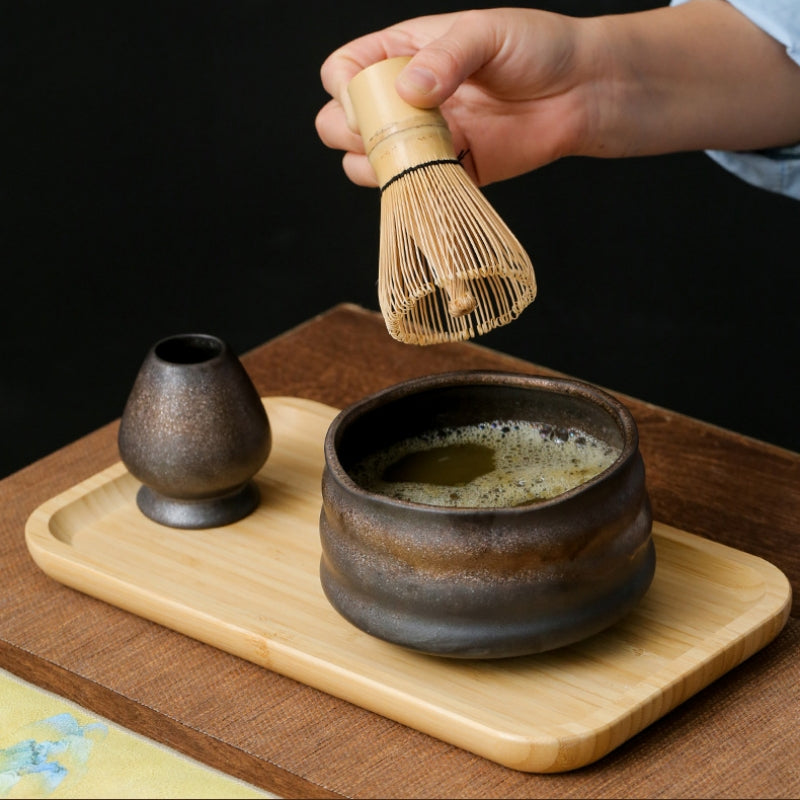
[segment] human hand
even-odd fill
[[[376,186],[375,175],[366,157],[347,93],[347,84],[357,73],[373,63],[394,56],[409,55],[414,57],[397,79],[396,90],[405,101],[420,108],[440,107],[450,127],[456,152],[468,151],[462,163],[478,184],[483,185],[517,175],[579,149],[580,134],[590,126],[586,117],[592,108],[590,84],[579,66],[586,56],[578,51],[586,40],[579,32],[590,22],[543,11],[510,8],[464,12],[415,18],[354,40],[332,53],[320,69],[323,85],[333,98],[319,112],[315,122],[320,139],[329,147],[344,150],[343,167],[349,178],[358,185]]]
[[[800,140],[800,69],[783,46],[725,0],[693,0],[680,5],[618,15],[577,18],[531,9],[487,9],[416,18],[356,39],[331,54],[321,68],[322,83],[333,99],[319,111],[315,125],[324,144],[345,151],[343,166],[348,177],[359,185],[377,185],[347,99],[347,83],[363,68],[391,56],[413,56],[395,83],[398,93],[408,103],[422,107],[440,106],[452,133],[456,152],[468,152],[462,163],[479,186],[512,177],[567,155],[616,157],[659,154],[684,150],[755,150],[792,144]]]

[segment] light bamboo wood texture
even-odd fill
[[[410,57],[396,57],[377,62],[358,73],[348,84],[348,92],[367,155],[381,187],[381,219],[378,293],[380,305],[390,336],[406,343],[419,345],[464,340],[514,320],[536,297],[536,279],[531,261],[521,244],[459,164],[448,125],[438,108],[422,109],[407,104],[394,89],[395,80]]]
[[[348,91],[366,152],[381,186],[404,171],[425,162],[438,159],[452,159],[456,157],[450,131],[439,109],[421,109],[406,103],[393,89],[394,80],[411,57],[397,57],[378,62],[358,73],[348,85]]]
[[[273,430],[273,451],[257,478],[263,502],[253,515],[229,527],[190,532],[165,528],[145,518],[135,506],[136,480],[118,463],[44,503],[27,519],[26,543],[40,569],[66,585],[514,769],[533,772],[564,772],[597,760],[771,641],[786,623],[792,594],[781,571],[762,559],[658,523],[654,527],[658,564],[653,586],[637,609],[615,627],[582,643],[552,653],[503,661],[450,661],[409,652],[363,634],[338,616],[324,597],[318,580],[320,491],[324,435],[337,410],[314,401],[273,396],[264,400]]]

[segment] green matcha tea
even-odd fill
[[[368,456],[349,471],[354,481],[366,490],[399,499],[428,505],[458,507],[511,507],[547,500],[584,483],[610,466],[619,456],[620,450],[580,430],[522,421],[494,421],[461,427],[438,430],[400,441],[388,448]]]

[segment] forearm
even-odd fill
[[[793,144],[800,141],[800,67],[786,55],[784,47],[723,0],[693,0],[681,6],[631,14],[601,17],[580,21],[585,70],[594,72],[592,91],[595,98],[588,107],[585,129],[577,154],[599,156],[628,156],[701,149],[745,150]]]

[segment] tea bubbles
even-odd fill
[[[387,449],[370,454],[349,471],[353,480],[364,489],[402,500],[430,505],[456,507],[511,507],[548,500],[586,482],[613,464],[620,454],[619,450],[583,431],[522,420],[495,420],[488,422],[427,432],[398,442]]]

